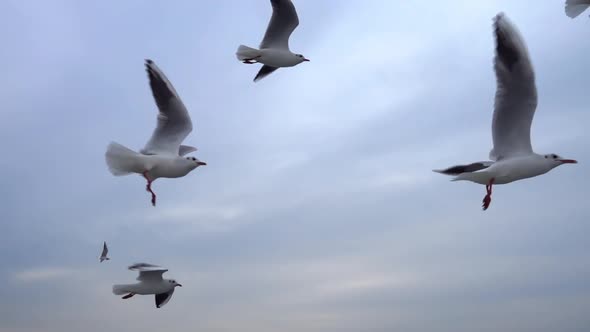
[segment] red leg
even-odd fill
[[[148,171],[146,171],[142,173],[145,179],[147,180],[146,191],[150,192],[152,196],[151,201],[152,205],[155,206],[156,204],[156,194],[152,191],[151,186],[152,180],[150,179],[148,175]]]
[[[122,297],[122,299],[128,299],[134,296],[136,294],[132,293],[130,293]]]
[[[488,209],[491,203],[492,189],[493,184],[495,179],[493,178],[489,180],[488,184],[486,184],[486,195],[483,200],[482,203],[482,207],[484,211]]]

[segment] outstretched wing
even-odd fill
[[[153,61],[148,59],[145,64],[152,93],[159,110],[157,118],[157,125],[150,139],[140,153],[149,155],[154,154],[161,154],[178,156],[181,144],[193,129],[191,120],[187,110],[171,83]]]
[[[479,171],[487,168],[491,166],[494,162],[483,161],[481,162],[477,162],[466,165],[460,165],[449,167],[445,169],[439,170],[432,170],[435,172],[447,175],[456,176],[463,173],[470,173]]]
[[[267,76],[279,68],[270,66],[266,65],[263,65],[254,79],[254,82],[256,82]]]
[[[565,7],[565,12],[568,17],[573,18],[577,17],[578,16],[583,12],[590,7],[590,0],[566,0]]]
[[[185,145],[181,145],[179,148],[179,155],[182,156],[186,155],[187,154],[198,150],[196,149],[198,148],[194,147]]]
[[[159,281],[163,280],[162,276],[168,269],[163,268],[159,266],[146,263],[137,263],[127,268],[134,271],[139,271],[139,275],[136,280],[143,281]]]
[[[493,147],[489,159],[496,160],[513,156],[532,153],[530,130],[537,104],[537,93],[535,83],[535,76],[525,43],[516,29],[502,12],[494,18],[494,29],[496,44],[496,54],[494,60],[494,66],[497,82],[497,87],[492,125]]]
[[[264,37],[260,45],[260,49],[269,48],[275,48],[289,50],[289,38],[292,33],[299,24],[298,16],[294,6],[291,0],[271,0],[271,4],[273,9],[273,13],[269,23]]]
[[[108,254],[108,250],[107,245],[105,240],[103,243],[103,249],[101,254],[101,258],[106,258],[107,254]]]
[[[174,288],[171,288],[173,289],[166,293],[156,294],[155,297],[155,303],[157,308],[161,308],[163,306],[167,303],[168,303],[172,296],[174,292]]]

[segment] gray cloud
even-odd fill
[[[590,71],[587,65],[587,20],[571,20],[564,16],[562,4],[502,1],[420,3],[296,1],[302,24],[293,36],[292,48],[313,60],[296,68],[281,70],[257,84],[250,82],[257,69],[237,63],[232,55],[239,43],[257,45],[270,13],[267,1],[231,1],[223,5],[184,1],[146,5],[140,1],[86,3],[62,0],[50,4],[10,0],[0,19],[13,29],[0,32],[9,52],[0,52],[4,64],[0,137],[6,144],[0,167],[4,175],[0,188],[4,261],[0,268],[0,331],[86,331],[156,329],[219,331],[491,331],[586,331],[590,267],[586,262],[589,190],[580,179],[588,172],[586,93]],[[484,188],[468,183],[452,183],[430,169],[487,158],[491,142],[490,125],[494,88],[491,18],[502,9],[518,26],[527,41],[537,73],[540,103],[533,129],[533,143],[538,152],[554,152],[580,160],[580,165],[559,168],[542,177],[497,187],[492,207],[485,214],[478,210]],[[110,139],[139,149],[154,126],[155,110],[141,62],[147,57],[154,59],[174,83],[196,122],[188,143],[199,147],[197,155],[209,165],[182,179],[155,182],[160,204],[152,209],[141,177],[114,178],[107,172],[102,155]],[[165,265],[184,286],[167,306],[156,311],[152,298],[140,297],[124,301],[110,294],[111,284],[136,278],[124,267],[139,260]],[[108,241],[113,261],[97,264],[102,240]],[[230,17],[232,25],[219,24]]]

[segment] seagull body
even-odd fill
[[[257,50],[258,54],[256,61],[265,65],[273,67],[292,67],[303,62],[300,57],[294,56],[294,54],[287,50],[268,48],[265,48]]]
[[[292,53],[289,48],[289,39],[291,34],[299,24],[298,16],[294,6],[291,0],[271,0],[271,4],[273,9],[273,13],[264,37],[258,49],[242,45],[239,46],[236,55],[239,60],[246,64],[261,63],[264,65],[254,79],[255,82],[263,78],[281,67],[291,67],[299,64],[308,61],[303,55]]]
[[[492,128],[493,141],[494,145],[489,157],[492,161],[477,162],[472,164],[455,166],[442,170],[434,170],[443,174],[455,176],[452,181],[459,181],[464,180],[486,185],[486,195],[483,200],[482,206],[485,211],[491,203],[492,188],[493,184],[504,184],[544,174],[558,166],[569,163],[576,163],[575,160],[562,158],[555,154],[541,155],[533,152],[530,135],[530,130],[537,104],[537,94],[533,69],[525,43],[516,29],[502,12],[494,18],[494,30],[496,42],[496,55],[494,61],[497,83],[496,97]]]
[[[108,248],[106,242],[107,241],[103,242],[103,249],[101,255],[99,259],[100,259],[100,263],[101,263],[106,260],[110,260],[111,259],[107,257],[108,252]]]
[[[590,0],[566,0],[565,7],[565,12],[568,17],[573,18],[577,17],[578,16],[583,12],[590,7]]]
[[[166,304],[170,299],[176,287],[182,287],[182,285],[178,283],[173,279],[163,279],[161,275],[168,270],[155,265],[144,263],[140,263],[129,266],[129,270],[139,271],[139,275],[137,279],[140,283],[113,285],[113,293],[116,295],[128,294],[122,297],[124,299],[128,299],[135,295],[155,295],[155,299],[156,307],[159,308]]]
[[[133,173],[141,174],[147,181],[146,190],[152,194],[152,206],[156,204],[156,196],[151,187],[151,183],[158,178],[174,178],[183,177],[198,167],[207,164],[193,157],[183,157],[188,153],[196,151],[196,148],[180,144],[192,132],[192,123],[188,112],[174,88],[161,70],[150,60],[146,60],[146,69],[154,98],[159,109],[159,113],[157,117],[157,126],[145,147],[138,153],[120,144],[113,142],[109,144],[105,157],[110,172],[116,176],[127,175]]]
[[[452,181],[457,181],[466,180],[480,184],[487,185],[493,178],[493,184],[507,184],[515,181],[529,178],[544,174],[563,163],[563,160],[556,160],[557,156],[549,155],[547,157],[533,153],[533,154],[516,157],[498,161],[493,163],[488,167],[478,171],[472,172],[465,172],[457,174],[449,174],[457,176]],[[444,172],[440,173],[448,174]]]

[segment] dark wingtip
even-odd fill
[[[151,70],[153,65],[154,65],[154,62],[153,61],[149,59],[145,59],[145,68],[148,72],[149,71]]]
[[[518,50],[515,46],[513,41],[509,40],[509,37],[506,32],[502,27],[501,22],[506,19],[506,16],[502,11],[495,16],[494,21],[494,32],[496,47],[496,54],[499,60],[505,65],[508,70],[512,70],[513,65],[519,60],[520,55]]]
[[[497,39],[500,27],[499,26],[499,22],[503,20],[506,17],[504,12],[500,12],[494,16],[493,21],[494,34],[496,37]]]

